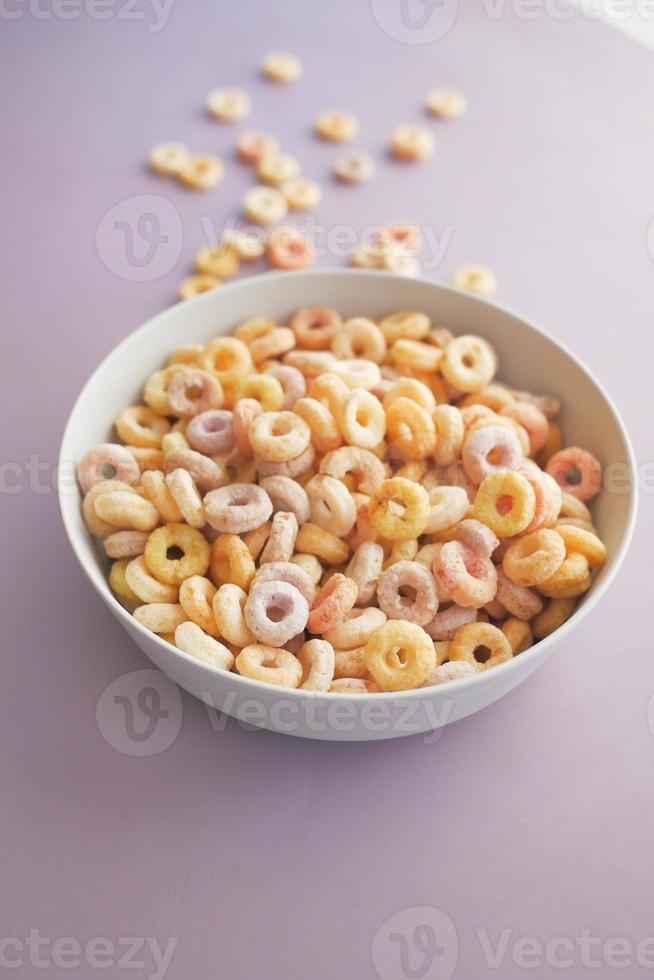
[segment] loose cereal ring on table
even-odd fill
[[[483,336],[455,336],[420,310],[390,311],[379,320],[308,302],[281,323],[259,314],[236,325],[234,334],[179,348],[144,383],[142,403],[127,405],[114,422],[118,441],[92,446],[77,464],[84,522],[101,544],[112,592],[140,624],[212,669],[233,671],[262,682],[316,692],[365,695],[455,682],[510,660],[566,622],[607,556],[588,505],[602,488],[602,466],[590,451],[565,443],[558,398],[508,387],[497,380],[498,357]],[[238,260],[236,244],[227,240],[197,257],[203,268],[224,272]],[[253,161],[275,146],[264,134],[247,134],[239,140],[240,155]],[[178,151],[162,149],[160,165],[174,167]],[[392,245],[390,229],[376,245]],[[272,205],[258,219],[272,220]]]

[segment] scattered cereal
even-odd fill
[[[295,55],[288,53],[275,51],[268,54],[264,59],[262,65],[262,73],[269,79],[274,81],[287,83],[295,81],[301,77],[303,70],[301,62]]]
[[[465,113],[467,109],[467,101],[465,96],[461,92],[454,90],[433,90],[427,97],[425,105],[428,112],[435,116],[445,119],[450,119],[458,117]]]
[[[209,113],[214,117],[222,121],[232,122],[241,120],[247,117],[251,110],[251,100],[246,92],[237,88],[214,89],[208,94],[206,102]]]
[[[357,135],[359,124],[355,117],[348,113],[340,111],[331,110],[321,113],[318,117],[315,125],[316,131],[322,139],[332,142],[345,142],[351,140]]]
[[[497,285],[495,276],[490,269],[481,265],[470,264],[460,268],[451,276],[451,282],[459,288],[479,293],[483,295],[491,295],[496,291]]]

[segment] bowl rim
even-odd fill
[[[79,507],[79,494],[70,493],[64,474],[70,472],[67,445],[72,438],[80,403],[107,363],[132,343],[135,337],[152,329],[165,318],[174,316],[181,306],[188,308],[213,301],[227,292],[246,291],[259,283],[304,278],[342,277],[406,282],[406,278],[387,271],[333,267],[322,267],[292,271],[267,272],[241,278],[220,287],[219,291],[207,291],[188,300],[180,301],[158,312],[128,334],[105,355],[79,391],[66,421],[59,451],[57,488],[60,514],[69,543],[86,576],[100,596],[128,630],[134,629],[148,640],[160,646],[162,653],[176,656],[197,670],[226,679],[247,691],[264,690],[269,693],[275,691],[287,698],[314,699],[324,697],[364,703],[372,696],[376,701],[408,698],[412,700],[443,696],[454,687],[459,690],[484,683],[519,669],[517,660],[523,663],[542,658],[588,615],[608,590],[623,563],[633,535],[638,509],[635,454],[627,429],[612,398],[592,371],[570,348],[533,321],[526,319],[509,307],[443,282],[420,279],[415,281],[437,291],[464,296],[473,306],[488,307],[519,322],[543,336],[581,369],[601,394],[613,417],[623,441],[632,477],[629,490],[629,505],[625,527],[620,543],[602,581],[565,622],[552,633],[520,654],[496,666],[490,671],[481,671],[470,677],[461,678],[442,685],[354,695],[347,692],[325,692],[281,687],[207,664],[167,642],[138,622],[113,595],[105,577],[101,576],[83,551],[72,523],[71,501]]]

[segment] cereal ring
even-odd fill
[[[441,364],[441,369],[445,379],[464,392],[477,392],[484,388],[491,380],[496,368],[496,359],[493,351],[489,344],[481,338],[471,335],[463,335],[456,338],[447,345]]]
[[[345,397],[340,405],[336,414],[336,420],[344,439],[349,445],[371,450],[379,446],[385,436],[386,420],[383,408],[378,399],[364,388],[355,388]]]
[[[473,607],[464,607],[454,604],[436,614],[432,620],[424,627],[426,631],[435,642],[451,641],[458,630],[463,626],[475,621],[477,616],[477,609]]]
[[[253,368],[253,361],[250,351],[244,342],[235,337],[218,337],[208,343],[202,356],[202,366],[208,372],[212,372],[221,384],[228,385],[233,385],[239,378],[252,372]]]
[[[261,157],[257,163],[257,175],[263,182],[268,184],[279,185],[290,179],[298,176],[300,172],[300,165],[297,159],[289,154],[280,153],[272,155],[268,155]]]
[[[424,342],[407,339],[399,339],[392,346],[390,353],[391,358],[400,370],[409,369],[424,372],[437,372],[444,353],[440,348]]]
[[[403,377],[393,382],[383,399],[383,406],[387,411],[398,398],[404,398],[412,401],[419,405],[423,410],[431,415],[436,410],[436,403],[433,394],[429,388],[419,380]]]
[[[383,548],[374,541],[364,541],[357,548],[346,569],[346,575],[354,581],[358,587],[357,605],[365,605],[373,600],[382,570],[384,555]]]
[[[575,607],[575,602],[574,598],[553,598],[549,602],[546,608],[534,618],[532,624],[533,633],[536,638],[542,639],[549,635],[561,626],[571,615]]]
[[[462,626],[456,634],[450,644],[449,651],[450,664],[463,661],[468,663],[474,667],[476,671],[484,671],[512,658],[513,654],[510,642],[501,630],[490,624],[479,622]]]
[[[295,227],[279,225],[271,232],[266,245],[266,254],[269,262],[273,268],[284,270],[291,270],[305,268],[313,262],[313,251],[309,242],[303,238]]]
[[[251,100],[246,92],[238,88],[213,89],[208,95],[206,101],[207,109],[213,117],[222,121],[232,122],[244,119],[251,112]]]
[[[213,598],[212,609],[219,633],[227,642],[239,648],[255,643],[255,638],[246,625],[243,612],[247,596],[246,592],[233,583],[227,583],[220,586]]]
[[[235,389],[235,402],[248,398],[252,398],[260,402],[263,410],[267,412],[274,411],[279,411],[282,407],[284,399],[284,394],[281,384],[273,377],[263,374],[248,376],[239,380]]]
[[[520,654],[533,645],[533,635],[529,623],[511,616],[501,626],[502,631],[509,641],[513,652],[513,656]]]
[[[303,72],[302,64],[297,56],[286,52],[275,51],[267,54],[262,63],[261,70],[265,77],[272,81],[288,83],[293,82],[300,78]]]
[[[164,473],[169,474],[178,469],[187,470],[193,478],[200,492],[207,492],[219,488],[225,483],[226,475],[221,467],[210,458],[200,453],[190,449],[180,449],[166,454],[164,458]]]
[[[176,174],[177,179],[186,186],[193,189],[206,190],[213,188],[224,178],[224,165],[218,157],[211,153],[195,154]]]
[[[379,366],[373,362],[360,359],[352,360],[338,360],[331,365],[330,371],[342,378],[350,389],[363,388],[371,390],[378,384],[381,377]]]
[[[553,525],[560,511],[561,503],[561,490],[556,481],[548,474],[537,467],[529,460],[525,460],[516,470],[527,479],[535,493],[535,509],[533,518],[523,533],[528,534],[542,527],[548,527]]]
[[[436,443],[436,429],[430,414],[409,398],[399,397],[392,401],[386,411],[386,430],[389,449],[394,457],[411,460],[416,459],[424,459],[435,451]]]
[[[525,391],[512,390],[513,397],[523,402],[528,402],[534,405],[542,411],[546,418],[550,420],[555,418],[559,415],[561,408],[560,400],[554,396],[548,395],[538,395]]]
[[[510,430],[498,426],[488,425],[469,433],[463,441],[461,460],[465,471],[471,481],[478,484],[491,473],[516,468],[523,458],[520,444],[516,435]]]
[[[380,578],[377,590],[377,600],[381,609],[390,619],[405,620],[425,626],[432,621],[437,612],[438,604],[436,589],[432,575],[422,564],[414,561],[398,561],[385,571]]]
[[[489,475],[482,481],[475,496],[473,508],[474,516],[493,530],[498,537],[510,537],[520,533],[527,528],[534,516],[535,510],[535,494],[533,488],[524,476],[513,471],[500,471]]]
[[[310,444],[304,451],[297,456],[285,461],[275,462],[263,459],[257,453],[254,460],[257,471],[263,476],[275,476],[280,475],[287,476],[291,478],[298,478],[313,465],[316,453]]]
[[[138,605],[141,601],[129,586],[126,581],[125,574],[127,566],[129,563],[129,559],[121,559],[112,563],[108,577],[109,586],[123,604],[126,605],[134,604]]]
[[[311,633],[324,633],[329,630],[342,620],[351,610],[356,600],[358,591],[356,583],[351,579],[339,573],[334,573],[315,598],[310,611],[306,626]]]
[[[264,156],[274,155],[278,151],[279,145],[277,138],[270,134],[262,132],[247,131],[239,134],[236,145],[237,153],[241,160],[247,163],[256,163]]]
[[[282,410],[288,410],[292,409],[297,401],[305,396],[306,392],[306,383],[303,375],[297,369],[287,365],[279,365],[267,369],[265,374],[277,380],[281,386],[283,391],[283,401],[281,407]]]
[[[159,514],[155,506],[139,495],[130,491],[114,490],[96,496],[94,503],[94,510],[96,515],[101,521],[120,529],[132,529],[138,531],[150,531],[156,527],[159,522]]]
[[[337,565],[347,560],[349,556],[349,548],[347,544],[335,535],[311,522],[307,522],[300,528],[296,541],[296,547],[301,552],[314,555],[329,565]]]
[[[334,333],[342,326],[341,316],[333,309],[329,307],[306,307],[297,311],[291,319],[290,326],[295,335],[298,346],[310,350],[329,350]]]
[[[591,500],[600,491],[602,480],[602,466],[592,453],[577,447],[570,447],[554,453],[547,463],[546,472],[554,478],[563,490],[583,501]]]
[[[336,650],[349,650],[365,645],[375,631],[382,626],[386,619],[385,612],[373,606],[364,608],[352,608],[344,619],[329,629],[323,632],[324,637]]]
[[[432,133],[425,127],[413,124],[405,124],[396,128],[391,135],[390,142],[390,151],[392,156],[401,161],[416,161],[425,159],[433,154],[435,145],[435,139]]]
[[[181,606],[174,603],[151,603],[139,607],[133,611],[133,616],[141,625],[155,633],[173,633],[180,624],[186,621],[186,616]]]
[[[242,399],[234,406],[233,415],[233,423],[235,444],[239,452],[246,458],[252,458],[254,453],[249,440],[249,429],[253,420],[262,413],[263,409],[260,403],[254,399]]]
[[[485,295],[491,295],[496,291],[497,285],[495,276],[489,268],[479,264],[469,264],[459,268],[451,277],[452,284],[459,288]]]
[[[206,523],[202,499],[191,475],[186,469],[176,469],[165,477],[167,488],[178,507],[184,521],[192,527],[202,528]]]
[[[186,436],[189,443],[194,450],[210,456],[228,453],[234,448],[235,441],[234,432],[234,418],[232,412],[218,409],[213,409],[196,414],[189,422],[186,431]]]
[[[295,345],[295,337],[291,329],[287,327],[275,327],[264,335],[254,339],[249,342],[250,351],[253,359],[257,365],[291,351]]]
[[[565,559],[554,575],[540,584],[539,589],[543,595],[552,598],[573,598],[585,592],[590,587],[591,579],[589,572],[589,563],[587,558],[579,552],[572,552]]]
[[[181,170],[191,162],[191,153],[182,143],[169,142],[155,145],[151,151],[148,162],[151,170],[155,173],[167,176],[177,176]]]
[[[456,118],[463,114],[467,109],[467,99],[461,92],[454,90],[435,90],[429,93],[425,103],[425,107],[429,113],[442,119],[451,119]]]
[[[362,151],[352,151],[338,158],[334,165],[333,172],[337,179],[346,183],[367,181],[375,174],[375,163],[373,159],[369,154]]]
[[[548,421],[543,412],[534,405],[527,402],[513,401],[500,410],[502,415],[512,419],[522,426],[528,433],[530,448],[530,455],[534,456],[545,444],[548,437]]]
[[[148,569],[159,581],[172,585],[180,585],[185,579],[195,575],[204,575],[209,567],[210,559],[210,546],[200,531],[183,524],[170,523],[153,531],[148,540],[144,555]],[[182,557],[169,557],[169,551],[182,551]]]
[[[221,285],[221,281],[214,276],[206,274],[194,274],[184,278],[180,284],[178,290],[179,298],[184,301],[191,299],[203,293],[216,288]]]
[[[307,211],[317,207],[322,198],[322,190],[319,184],[314,181],[304,177],[296,176],[283,181],[280,188],[291,210]]]
[[[306,485],[306,493],[310,509],[310,519],[315,525],[330,531],[340,537],[347,535],[353,529],[356,519],[356,506],[353,499],[346,486],[339,480],[325,474],[316,474]]]
[[[176,584],[169,584],[159,581],[150,571],[142,554],[129,562],[125,567],[125,581],[130,590],[144,603],[177,603],[179,591]]]
[[[294,410],[307,424],[311,431],[312,443],[319,452],[329,452],[339,447],[342,443],[342,435],[330,410],[318,400],[313,398],[301,398],[294,404]]]
[[[399,691],[421,686],[436,666],[436,659],[433,642],[425,631],[419,626],[411,622],[390,620],[381,626],[372,636],[365,646],[364,658],[368,670],[381,689],[387,691]]]
[[[297,655],[302,667],[302,681],[299,686],[304,690],[328,691],[332,682],[334,674],[334,651],[330,643],[319,639],[313,639],[303,644]]]
[[[288,204],[283,194],[277,188],[266,186],[255,186],[246,193],[242,203],[243,213],[248,220],[258,225],[272,225],[284,220],[288,213]]]
[[[592,523],[592,515],[586,504],[577,497],[570,493],[564,490],[561,494],[561,500],[560,513],[561,517],[571,517],[587,521],[588,523]]]
[[[378,693],[380,689],[374,681],[369,679],[360,679],[348,677],[342,677],[333,681],[329,689],[329,693],[348,694],[357,694]]]
[[[82,504],[82,513],[87,528],[91,534],[100,538],[104,538],[116,532],[116,526],[100,519],[95,510],[95,501],[99,495],[119,490],[138,494],[137,489],[119,480],[104,480],[94,484],[84,497]]]
[[[529,620],[543,609],[542,599],[530,589],[512,582],[500,565],[497,569],[497,590],[496,595],[498,600],[509,612],[513,616],[522,620]]]
[[[476,668],[466,661],[460,661],[451,663],[449,662],[436,667],[422,687],[439,685],[474,676],[477,672]]]
[[[324,570],[321,564],[315,556],[299,553],[295,553],[291,559],[291,563],[297,565],[305,572],[316,586],[323,578]]]
[[[474,552],[471,548],[457,540],[444,543],[433,563],[433,571],[437,584],[441,586],[447,595],[459,606],[480,608],[495,597],[497,589],[497,572],[490,559],[482,557]]]
[[[469,508],[469,501],[467,493],[463,488],[454,486],[440,486],[428,491],[429,505],[429,512],[427,522],[424,529],[424,533],[434,533],[453,526],[464,518]]]
[[[420,311],[408,310],[400,310],[381,319],[379,326],[388,344],[392,344],[396,340],[404,338],[408,339],[421,340],[426,336],[431,326],[431,322],[428,316]]]
[[[304,597],[309,605],[313,602],[315,595],[315,587],[307,572],[299,566],[290,562],[272,562],[258,569],[256,573],[256,584],[267,582],[285,582],[295,587]]]
[[[179,591],[179,601],[189,620],[196,624],[207,634],[215,636],[219,633],[212,607],[213,600],[216,594],[217,590],[211,581],[203,576],[196,575],[190,577],[181,583]]]
[[[284,357],[284,363],[294,367],[300,371],[307,378],[314,378],[326,371],[330,371],[337,362],[334,356],[331,352],[325,351],[290,350]]]
[[[527,587],[536,586],[552,576],[561,565],[566,555],[566,545],[563,537],[554,530],[543,528],[516,540],[508,548],[503,559],[503,568],[508,578],[516,584]]]
[[[285,411],[281,412],[265,412],[252,420],[248,433],[251,446],[261,459],[271,462],[285,462],[300,455],[308,448],[311,438],[311,431],[307,423],[293,412]]]
[[[204,499],[205,515],[208,523],[218,531],[239,534],[259,527],[268,520],[272,513],[272,503],[265,490],[254,484],[233,484],[209,492]]]
[[[147,532],[131,530],[123,530],[109,534],[103,541],[103,546],[107,556],[114,559],[129,558],[136,557],[143,554],[149,534]]]
[[[213,543],[211,549],[210,574],[212,579],[216,585],[229,584],[234,584],[246,590],[249,586],[256,572],[254,560],[246,544],[237,534],[227,533],[220,535]]]
[[[331,110],[320,113],[315,124],[316,132],[322,139],[332,142],[344,142],[353,139],[358,131],[358,123],[355,117],[346,112]]]
[[[135,459],[142,474],[148,471],[162,469],[164,454],[162,450],[135,446],[131,445],[126,445],[125,447]],[[164,435],[164,439],[169,438],[169,435]]]
[[[492,530],[480,522],[474,519],[467,519],[460,522],[456,529],[456,538],[469,547],[477,554],[484,558],[490,558],[493,553],[499,544],[499,540]]]
[[[404,561],[413,562],[417,554],[418,548],[418,540],[414,540],[398,541],[393,544],[389,555],[384,564],[384,570],[399,562]]]
[[[334,649],[335,664],[334,667],[334,678],[352,678],[363,679],[369,676],[364,657],[365,651],[365,645],[347,650]]]
[[[305,629],[309,615],[309,606],[306,599],[299,590],[287,582],[281,581],[263,581],[255,579],[244,607],[245,623],[258,640],[273,646],[280,646]]]
[[[242,675],[263,682],[280,686],[294,688],[298,687],[302,681],[303,671],[302,664],[293,654],[285,650],[261,644],[252,644],[243,648],[236,658],[235,666],[237,671]]]
[[[604,544],[594,532],[568,523],[557,525],[555,532],[564,542],[566,556],[576,552],[582,554],[586,559],[590,568],[597,567],[605,562],[607,555],[607,551]]]
[[[232,278],[238,271],[240,262],[236,248],[230,242],[222,242],[212,246],[205,246],[198,250],[195,256],[195,267],[198,274],[212,276],[220,280]]]
[[[160,448],[163,435],[170,431],[171,427],[168,420],[158,415],[145,405],[135,405],[124,409],[116,419],[115,426],[119,436],[124,442],[140,448]]]
[[[259,560],[260,566],[271,563],[282,562],[289,562],[294,552],[295,541],[298,533],[298,522],[296,516],[291,512],[285,512],[279,511],[274,515],[269,536]]]
[[[353,317],[340,324],[333,334],[330,345],[333,353],[339,358],[354,359],[358,357],[380,364],[385,359],[387,348],[386,341],[383,334],[374,322],[364,317]]]
[[[422,486],[400,477],[395,477],[384,481],[371,495],[369,510],[370,522],[377,532],[390,541],[404,540],[416,538],[423,533],[429,514],[429,498],[427,492]]]
[[[133,456],[124,447],[117,444],[107,443],[97,445],[88,451],[82,458],[77,469],[77,476],[82,491],[85,495],[92,487],[101,482],[113,479],[118,480],[129,485],[137,485],[140,481],[140,470]]]
[[[163,472],[155,469],[144,473],[142,477],[142,486],[144,494],[155,506],[166,523],[176,523],[181,522],[182,517],[180,509],[168,489]]]
[[[234,663],[234,657],[228,648],[206,633],[194,622],[186,621],[177,626],[174,633],[175,644],[179,649],[201,661],[219,669],[230,670]]]
[[[555,422],[547,420],[547,435],[544,444],[535,457],[540,467],[545,467],[551,457],[562,448],[563,438],[560,426]]]

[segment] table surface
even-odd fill
[[[558,977],[568,956],[577,978],[599,957],[603,976],[643,977],[652,967],[651,834],[654,707],[648,577],[654,540],[651,489],[641,486],[639,527],[624,567],[604,602],[531,680],[490,709],[446,729],[439,738],[352,745],[317,743],[213,724],[203,705],[186,695],[168,704],[172,735],[144,756],[101,715],[112,692],[134,693],[133,672],[150,666],[93,592],[66,543],[52,486],[61,431],[75,396],[98,361],[136,326],[171,302],[197,248],[237,210],[250,174],[232,158],[235,128],[214,123],[203,112],[204,95],[215,85],[240,84],[255,103],[249,125],[271,129],[326,189],[317,224],[361,229],[388,219],[420,222],[445,249],[424,275],[442,281],[462,262],[486,262],[499,277],[498,299],[541,324],[576,350],[612,392],[632,435],[642,477],[651,469],[652,275],[652,150],[650,105],[654,60],[644,48],[589,18],[523,17],[513,5],[442,4],[426,27],[403,27],[396,0],[222,4],[127,4],[50,6],[7,4],[2,15],[0,117],[4,139],[0,208],[3,224],[3,441],[0,502],[4,541],[1,702],[3,874],[0,961],[23,964],[15,976],[124,976],[129,957],[142,965],[127,975],[230,980],[356,977],[519,978],[535,963],[537,977]],[[383,153],[390,126],[420,119],[423,95],[438,86],[460,87],[469,98],[469,113],[453,124],[430,122],[439,139],[434,160],[412,168],[392,163]],[[319,109],[347,107],[362,120],[359,144],[379,158],[376,179],[359,188],[337,186],[328,175],[338,149],[316,141],[310,128]],[[172,138],[223,155],[228,172],[219,190],[198,195],[148,173],[143,162],[152,144]],[[162,245],[160,269],[143,259],[149,242],[114,225],[136,215],[144,193],[181,215],[181,229]],[[257,75],[260,57],[272,47],[295,51],[304,61],[305,77],[293,87],[272,86]],[[132,261],[115,243],[132,240]],[[157,968],[160,947],[173,958]],[[132,955],[124,937],[140,937]],[[326,266],[346,260],[325,253]]]

